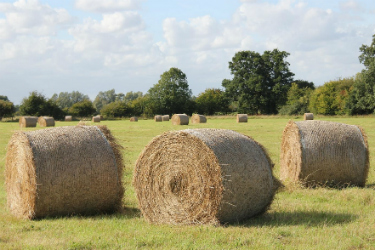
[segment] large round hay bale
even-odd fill
[[[241,123],[245,122],[244,123],[248,122],[248,115],[246,114],[237,114],[237,123]]]
[[[138,122],[138,118],[134,116],[135,117],[131,117],[130,119],[130,122]]]
[[[141,211],[149,223],[190,224],[230,222],[243,220],[266,211],[273,199],[277,186],[272,173],[273,164],[262,146],[252,139],[246,136],[230,130],[218,129],[189,129],[177,131],[170,131],[156,137],[146,146],[136,162],[133,182]]]
[[[72,116],[65,116],[65,121],[72,121],[73,120]]]
[[[191,119],[192,120],[192,124],[202,123],[206,123],[207,121],[206,117],[204,115],[194,114]]]
[[[172,124],[175,125],[188,125],[189,123],[189,117],[185,114],[174,114],[171,119]]]
[[[38,118],[38,122],[39,126],[44,127],[56,126],[55,125],[55,121],[53,117],[42,116]]]
[[[163,115],[162,117],[162,121],[169,121],[170,117],[169,115]]]
[[[24,116],[19,119],[19,125],[21,128],[24,127],[36,127],[38,119],[38,117],[32,116]]]
[[[96,116],[92,117],[92,122],[100,122],[101,121],[100,116]]]
[[[55,216],[81,214],[90,214],[113,211],[121,207],[121,202],[124,192],[121,181],[123,165],[120,147],[115,141],[109,130],[104,126],[70,126],[66,127],[50,128],[29,132],[15,132],[8,143],[6,158],[5,171],[7,198],[7,204],[10,211],[15,217],[30,219],[48,216]]]
[[[280,160],[280,176],[282,180],[293,182],[301,183],[306,186],[324,185],[337,187],[342,186],[353,185],[364,186],[367,178],[369,167],[369,155],[367,139],[363,130],[357,126],[325,121],[306,121],[296,122],[290,121],[287,125],[283,132]]]
[[[154,118],[155,122],[162,122],[163,121],[162,116],[163,115],[155,115]]]
[[[304,113],[304,120],[314,120],[314,118],[313,113]]]

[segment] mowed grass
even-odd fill
[[[124,200],[124,211],[116,214],[87,217],[78,216],[27,221],[13,218],[6,207],[6,195],[4,183],[4,175],[0,174],[0,249],[137,249],[141,248],[156,249],[355,249],[375,249],[375,163],[372,157],[369,176],[366,188],[350,188],[339,190],[323,188],[313,189],[287,188],[278,193],[269,211],[265,214],[240,223],[229,224],[217,227],[200,225],[192,226],[150,225],[142,218],[131,183],[135,161],[145,146],[156,136],[166,131],[190,128],[216,128],[231,129],[250,136],[266,147],[275,165],[274,174],[279,177],[279,155],[282,132],[289,119],[301,120],[302,117],[283,118],[279,117],[250,117],[248,123],[237,124],[234,117],[224,118],[213,117],[205,124],[182,126],[174,126],[169,122],[156,123],[152,120],[141,120],[137,123],[132,123],[127,120],[115,121],[103,121],[99,124],[108,126],[124,148],[124,156],[126,167],[124,182],[126,193]],[[350,118],[344,117],[317,117],[317,119],[359,125],[363,127],[367,133],[370,147],[370,158],[375,152],[375,118],[371,116]],[[4,172],[6,146],[13,131],[19,130],[18,123],[0,122],[0,172]],[[78,122],[57,122],[55,126],[74,126]],[[42,128],[28,128],[24,131],[36,130]]]

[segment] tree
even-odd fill
[[[134,100],[143,96],[143,93],[139,91],[137,92],[129,91],[131,92],[127,92],[124,98],[125,101],[128,102],[132,102]]]
[[[192,105],[193,104],[191,100],[192,96],[192,93],[189,87],[186,75],[178,68],[170,68],[170,70],[165,72],[162,74],[158,83],[148,90],[149,107],[154,114],[167,114],[171,115],[177,113],[191,113]]]
[[[99,92],[94,101],[93,104],[95,108],[97,113],[101,113],[101,109],[106,105],[116,101],[124,101],[125,97],[126,96],[122,93],[116,94],[115,89],[112,89],[110,90],[102,92],[103,91]]]
[[[0,99],[0,119],[1,121],[2,117],[12,117],[15,111],[15,108],[12,102],[8,101],[7,101]]]
[[[87,117],[92,115],[95,113],[95,109],[93,106],[92,102],[89,100],[83,100],[83,101],[73,104],[71,108],[69,109],[69,113],[75,116],[82,117]]]
[[[308,82],[299,80],[297,81],[292,83],[287,95],[288,96],[287,100],[286,105],[282,106],[279,112],[280,114],[285,115],[297,115],[309,112],[309,107],[310,97],[315,87]]]
[[[67,92],[60,92],[59,95],[55,94],[51,97],[51,100],[55,102],[61,109],[67,110],[74,104],[80,102],[84,100],[89,100],[89,97],[78,91],[72,91],[71,93]]]
[[[101,113],[103,116],[110,117],[121,117],[130,116],[130,108],[125,101],[116,101],[108,104],[101,109]]]
[[[207,115],[212,115],[216,112],[227,112],[228,110],[229,103],[229,99],[226,97],[224,92],[219,89],[206,89],[205,91],[199,94],[195,101],[196,103],[196,109],[199,113]]]
[[[0,100],[7,101],[9,101],[8,97],[3,95],[0,95]]]
[[[232,102],[238,102],[238,111],[242,113],[263,114],[275,114],[281,106],[284,105],[287,99],[287,93],[293,80],[294,75],[289,69],[289,63],[284,59],[290,54],[286,52],[275,49],[272,51],[265,51],[262,56],[259,53],[251,51],[241,51],[236,53],[229,64],[229,68],[233,76],[233,80],[224,79],[222,85]]]

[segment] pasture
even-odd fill
[[[370,152],[370,168],[368,180],[365,188],[348,188],[340,190],[328,188],[306,189],[298,187],[288,187],[281,190],[276,196],[270,210],[265,214],[243,222],[224,225],[218,227],[202,225],[189,226],[151,225],[146,222],[140,213],[131,182],[135,162],[142,150],[154,137],[166,131],[190,128],[215,128],[230,129],[252,137],[267,149],[272,160],[275,164],[274,173],[279,178],[279,158],[282,133],[289,119],[302,120],[302,116],[286,118],[275,116],[249,117],[248,123],[236,123],[236,117],[208,117],[207,123],[184,126],[174,126],[170,121],[157,123],[153,120],[140,120],[134,123],[128,120],[100,121],[100,125],[106,125],[124,148],[124,161],[126,168],[123,179],[125,187],[124,208],[121,213],[86,217],[78,216],[45,219],[30,221],[15,219],[6,209],[6,195],[3,175],[5,162],[6,146],[13,131],[20,130],[17,122],[0,122],[0,249],[161,249],[366,249],[375,248],[375,161],[372,157],[375,153],[375,120],[374,116],[362,117],[316,117],[317,120],[325,120],[362,126],[368,137]],[[78,122],[56,122],[56,126],[75,126]],[[26,131],[44,128],[23,128]]]

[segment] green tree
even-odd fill
[[[286,105],[282,106],[279,112],[280,114],[285,115],[295,115],[302,114],[308,112],[309,112],[309,105],[311,93],[313,92],[314,87],[313,83],[312,85],[308,82],[298,80],[300,81],[293,82],[288,92],[287,97],[287,101]]]
[[[89,100],[83,100],[83,101],[73,104],[71,108],[69,109],[69,113],[75,116],[82,117],[87,117],[92,115],[95,113],[95,109],[93,106],[92,102]]]
[[[21,115],[45,116],[51,116],[58,120],[62,119],[64,115],[64,113],[62,109],[58,107],[56,103],[52,100],[47,100],[44,95],[41,94],[36,91],[32,91],[34,92],[31,92],[28,98],[24,98],[20,106],[19,111]]]
[[[15,108],[12,102],[8,101],[7,101],[0,99],[0,120],[4,117],[12,117],[14,115],[15,109]]]
[[[178,68],[170,68],[170,70],[165,72],[162,74],[158,83],[148,90],[148,96],[149,100],[148,103],[149,107],[154,114],[169,114],[171,115],[177,113],[191,113],[192,105],[193,103],[191,99],[192,97],[192,93],[189,87],[186,75]]]
[[[121,117],[130,116],[130,112],[131,112],[129,105],[126,102],[122,101],[114,101],[116,102],[112,102],[104,106],[101,110],[101,114],[104,116],[113,118],[114,117]]]
[[[216,112],[228,112],[229,103],[229,99],[226,97],[224,92],[219,89],[213,89],[207,89],[203,92],[199,94],[197,98],[195,99],[197,112],[203,114],[208,115],[212,115]]]
[[[71,92],[60,92],[59,95],[55,94],[51,97],[51,100],[55,102],[58,106],[59,107],[64,110],[68,110],[74,104],[80,102],[84,100],[89,100],[89,97],[78,91],[73,91]]]
[[[238,111],[242,113],[263,114],[275,114],[281,106],[284,105],[287,99],[287,93],[293,80],[294,73],[289,70],[289,63],[284,59],[290,54],[286,52],[275,49],[272,51],[265,51],[262,55],[256,52],[250,51],[241,51],[236,53],[229,64],[229,68],[233,76],[232,80],[224,79],[222,84],[227,94],[233,102],[238,102]]]
[[[102,92],[102,91],[98,93],[98,94],[94,100],[93,104],[95,108],[97,113],[101,113],[101,109],[108,104],[112,103],[116,101],[124,101],[125,99],[125,95],[122,93],[116,94],[115,89],[113,89],[106,91]]]
[[[0,95],[0,100],[7,101],[9,101],[8,97],[3,95]]]
[[[147,116],[152,115],[152,113],[147,109],[149,101],[148,95],[144,95],[146,96],[141,96],[131,101],[129,105],[131,110],[131,115],[138,116],[144,114]]]
[[[131,92],[127,92],[124,97],[124,100],[127,102],[131,102],[143,96],[143,93],[139,91],[137,92],[129,91]]]

